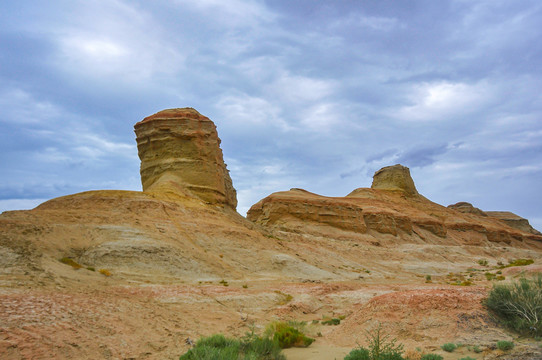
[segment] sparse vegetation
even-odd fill
[[[509,327],[518,332],[523,333],[530,333],[534,336],[538,336],[542,335],[542,328],[541,324],[542,314],[542,274],[539,274],[531,279],[522,278],[512,284],[494,285],[486,301],[486,305]]]
[[[277,343],[271,339],[259,337],[249,333],[241,340],[225,338],[223,335],[214,335],[198,340],[196,346],[180,357],[180,360],[212,360],[219,359],[228,360],[249,359],[278,360],[286,360]]]
[[[441,347],[444,351],[449,352],[453,352],[457,347],[457,345],[453,343],[447,343],[441,346]]]
[[[488,266],[488,261],[485,259],[479,259],[478,262],[479,265],[484,266]]]
[[[431,275],[426,275],[425,277],[426,283],[430,283],[432,282],[432,278]]]
[[[284,305],[291,301],[293,298],[293,296],[289,294],[287,294],[277,290],[277,291],[274,292],[277,294],[277,304],[280,305]]]
[[[477,360],[474,358],[472,358],[469,356],[465,357],[464,357],[458,360]]]
[[[226,287],[230,285],[229,284],[226,280],[222,279],[223,280],[219,281],[219,285],[220,284]]]
[[[91,266],[86,267],[86,269],[90,271],[95,271],[95,268]]]
[[[404,346],[401,344],[397,344],[397,338],[390,338],[390,335],[384,334],[382,331],[381,324],[372,332],[367,332],[366,337],[368,344],[368,348],[360,347],[352,350],[343,360],[403,360],[402,354]]]
[[[468,350],[475,352],[473,353],[481,353],[483,350],[477,345],[473,345],[475,346],[470,346],[469,345]]]
[[[326,319],[321,322],[324,325],[339,325],[341,321],[339,318],[332,318],[330,319]]]
[[[427,354],[423,356],[422,356],[420,360],[443,360],[443,357],[441,355],[435,354]]]
[[[81,268],[84,267],[72,259],[68,257],[64,257],[58,260],[64,264],[72,266],[72,268],[76,269],[76,270]]]
[[[307,324],[304,322],[293,322],[289,323],[285,322],[273,322],[266,327],[265,335],[277,343],[280,348],[301,347],[307,347],[315,341],[315,339],[306,336],[300,329]]]
[[[509,341],[498,341],[497,343],[497,347],[499,350],[506,351],[513,349],[515,345],[514,344],[513,342]]]
[[[522,266],[526,266],[534,263],[534,260],[532,259],[518,259],[514,260],[510,260],[508,265],[504,266],[505,267]]]
[[[248,287],[248,285],[247,284],[243,284],[242,287],[242,288],[247,289]]]
[[[112,274],[109,270],[105,269],[99,269],[99,273],[100,273],[105,276],[108,277],[112,276]]]

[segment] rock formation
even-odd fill
[[[460,212],[473,214],[485,217],[488,216],[485,212],[480,209],[475,207],[471,204],[467,202],[458,202],[458,203],[451,205],[448,206],[448,208],[453,209]]]
[[[188,193],[212,204],[225,204],[235,209],[237,204],[236,193],[224,161],[215,124],[209,119],[192,108],[179,108],[160,111],[135,124],[135,132],[137,136],[138,155],[141,160],[141,166],[140,171],[143,191],[160,192]]]
[[[401,191],[408,195],[414,195],[418,194],[417,190],[410,174],[410,170],[406,167],[399,164],[395,164],[397,165],[385,167],[376,172],[373,177],[372,189],[391,190]]]
[[[542,233],[533,228],[530,224],[528,220],[517,215],[511,212],[503,211],[486,211],[485,213],[489,216],[500,220],[506,223],[507,225],[525,232],[537,235],[542,235]]]
[[[385,239],[389,244],[398,243],[415,243],[422,242],[455,244],[482,245],[492,243],[504,243],[509,244],[526,240],[542,240],[540,236],[524,230],[510,227],[493,218],[480,216],[471,217],[469,213],[477,213],[474,207],[465,205],[459,206],[459,212],[434,203],[418,194],[408,168],[401,165],[396,165],[381,169],[375,173],[371,189],[361,188],[355,190],[345,197],[326,197],[298,189],[272,194],[251,207],[247,214],[248,219],[268,228],[291,233],[303,233],[328,237],[332,231],[341,231],[341,238],[361,239],[365,242],[382,244]]]

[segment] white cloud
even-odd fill
[[[44,101],[36,99],[30,93],[18,88],[11,88],[9,89],[2,89],[0,92],[0,107],[3,113],[0,117],[0,122],[19,124],[36,124],[53,120],[58,117],[61,112],[59,108],[54,104],[48,101]]]
[[[408,121],[432,121],[437,122],[450,119],[452,117],[460,115],[465,115],[476,110],[485,107],[491,99],[492,95],[491,90],[485,82],[481,82],[473,85],[459,82],[436,82],[432,83],[415,84],[412,89],[413,94],[410,97],[413,104],[401,108],[391,114],[395,118]]]
[[[176,3],[196,10],[202,14],[212,19],[213,23],[217,22],[234,28],[245,27],[247,26],[252,27],[264,22],[269,22],[275,19],[276,15],[267,8],[264,2],[252,0],[200,0],[196,1],[190,0],[176,0]]]

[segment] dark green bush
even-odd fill
[[[518,281],[508,285],[494,285],[486,301],[486,305],[509,327],[514,330],[521,333],[530,333],[535,336],[542,336],[542,324],[540,323],[542,318],[542,274],[538,274],[537,276],[529,279],[523,277]]]
[[[368,350],[364,348],[360,347],[360,348],[354,349],[343,359],[345,360],[371,360]]]
[[[497,348],[501,350],[506,351],[513,349],[515,345],[514,344],[513,342],[509,341],[498,341],[497,344]]]
[[[425,354],[427,355],[423,355],[420,360],[443,360],[443,357],[441,355],[435,354]]]
[[[452,343],[447,343],[441,346],[441,347],[444,351],[448,352],[452,352],[457,348],[456,344]]]
[[[321,323],[324,325],[339,325],[341,321],[339,318],[334,318],[327,320],[323,320]]]

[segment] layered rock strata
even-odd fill
[[[135,131],[137,138],[138,154],[141,161],[140,173],[144,192],[174,192],[192,195],[212,204],[224,204],[235,209],[237,204],[236,194],[220,148],[220,143],[215,124],[208,118],[191,108],[178,108],[160,111],[135,124]]]
[[[489,216],[500,220],[506,223],[507,225],[525,232],[537,235],[542,235],[542,233],[532,227],[527,219],[521,217],[511,212],[503,211],[486,211],[485,213]]]
[[[410,169],[399,164],[395,164],[397,165],[385,167],[379,170],[374,174],[371,189],[391,190],[395,190],[403,192],[408,195],[416,195],[418,193],[413,180],[410,174]]]
[[[476,211],[460,212],[434,203],[418,194],[408,168],[400,165],[395,165],[375,172],[372,189],[358,188],[345,197],[325,197],[299,189],[274,193],[252,206],[247,215],[248,219],[269,228],[287,232],[327,235],[332,228],[342,231],[341,238],[363,238],[372,243],[380,243],[379,238],[385,235],[390,235],[403,242],[418,242],[423,241],[432,243],[482,245],[490,243],[502,243],[509,244],[526,240],[542,240],[539,235],[517,228],[510,227],[495,218],[479,216]]]

